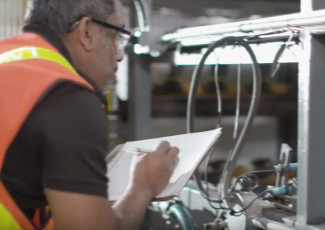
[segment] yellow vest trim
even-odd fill
[[[3,230],[23,230],[12,216],[8,210],[0,203],[0,229]]]
[[[60,65],[65,67],[74,73],[77,74],[75,70],[71,65],[64,57],[57,53],[52,51],[52,50],[36,47],[24,47],[16,49],[0,54],[0,64],[10,63],[10,62],[26,60],[34,59],[38,59],[55,62],[55,63],[60,64]]]

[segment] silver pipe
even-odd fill
[[[182,29],[178,30],[174,33],[167,34],[162,37],[162,41],[166,42],[169,41],[181,40],[182,39],[206,35],[222,35],[226,36],[233,33],[246,33],[254,31],[280,30],[295,27],[301,27],[305,28],[319,26],[325,29],[324,25],[325,23],[325,10],[319,10],[315,11],[306,13],[299,13],[280,16],[259,19],[228,23],[206,26],[194,27]]]
[[[150,21],[149,11],[147,3],[145,0],[133,0],[134,6],[137,13],[138,22],[139,30],[142,32],[148,32],[150,29],[150,24],[149,19]]]

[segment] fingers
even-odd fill
[[[170,147],[169,151],[167,152],[167,156],[173,161],[176,163],[178,163],[175,161],[178,161],[179,149],[177,147],[173,146],[174,147]]]
[[[174,161],[174,166],[173,164],[175,170],[176,166],[177,167],[180,160],[178,156]]]
[[[166,154],[167,157],[173,162],[175,166],[177,165],[179,160],[178,156],[180,151],[177,147],[173,146],[171,147],[170,143],[166,141],[162,141],[164,142],[161,142],[156,151],[158,153]]]
[[[169,150],[170,148],[170,143],[167,141],[162,141],[157,148],[156,151],[158,153],[166,154]]]

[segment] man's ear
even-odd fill
[[[96,39],[97,41],[96,36],[98,36],[99,29],[98,26],[95,25],[89,17],[84,17],[79,21],[79,25],[76,29],[77,36],[79,41],[81,45],[87,52],[91,52],[94,48],[95,50]]]

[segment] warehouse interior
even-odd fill
[[[252,230],[265,229],[294,230],[325,229],[325,202],[320,196],[324,196],[325,188],[321,180],[325,172],[322,165],[325,155],[321,153],[324,146],[322,99],[325,93],[322,85],[325,81],[323,77],[325,52],[325,0],[194,0],[190,2],[185,0],[122,0],[128,29],[132,32],[132,38],[127,48],[127,54],[119,66],[116,80],[110,84],[110,89],[106,96],[108,101],[109,137],[109,151],[126,142],[206,131],[221,127],[222,134],[211,154],[200,164],[191,180],[173,200],[165,202],[154,202],[149,206],[141,230]],[[0,0],[0,40],[19,34],[31,0]],[[220,202],[220,194],[227,177],[236,191],[229,192],[232,196]],[[242,43],[249,47],[254,55],[254,59],[250,54]],[[202,57],[211,49],[210,53],[202,64]],[[210,49],[217,41],[221,41],[217,48]],[[271,195],[265,197],[263,191],[272,191]],[[225,41],[228,36],[242,41],[235,40]],[[217,203],[210,197],[219,197]],[[251,172],[262,171],[260,175]],[[250,186],[254,181],[258,186]],[[230,187],[225,188],[227,195]]]

